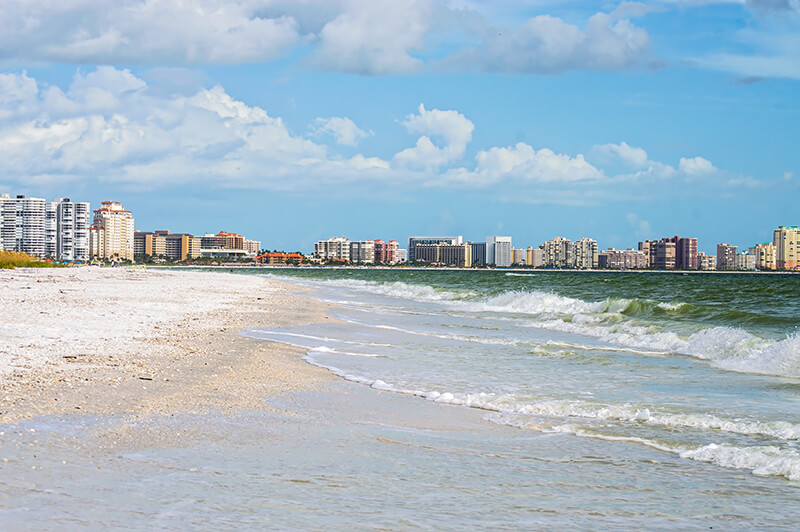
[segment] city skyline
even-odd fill
[[[177,232],[211,232],[231,226],[277,248],[311,249],[316,240],[340,233],[364,240],[379,235],[446,234],[512,234],[521,241],[540,242],[558,235],[573,240],[590,234],[607,248],[675,234],[696,236],[706,254],[720,241],[744,247],[768,238],[759,229],[797,223],[795,198],[800,191],[800,154],[796,149],[800,60],[800,10],[796,2],[710,0],[597,3],[584,0],[520,2],[451,1],[241,2],[62,2],[57,5],[8,0],[2,13],[9,29],[0,36],[0,190],[37,197],[80,197],[96,206],[106,199],[122,198],[146,228],[170,227]]]

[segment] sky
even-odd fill
[[[713,253],[720,242],[746,247],[770,240],[775,226],[800,224],[800,0],[655,0],[632,2],[564,0],[3,0],[0,4],[0,192],[89,202],[118,201],[134,213],[136,230],[205,233],[231,230],[262,242],[262,248],[310,252],[315,241],[336,236],[405,241],[409,235],[458,235],[479,242],[489,235],[512,235],[515,247],[536,246],[556,236],[596,238],[601,249],[635,247],[638,241],[675,235],[699,237],[699,250]]]

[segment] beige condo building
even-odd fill
[[[789,227],[782,226],[774,230],[774,237],[773,244],[775,248],[775,260],[777,269],[786,270],[795,270],[800,268],[800,263],[798,255],[800,251],[800,227]]]
[[[134,219],[132,213],[124,209],[121,203],[112,201],[102,201],[100,209],[95,210],[93,224],[89,229],[89,253],[91,258],[134,261]]]

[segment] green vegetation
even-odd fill
[[[48,261],[44,261],[23,252],[7,251],[0,251],[0,269],[13,269],[19,267],[32,267],[43,268],[60,267],[61,265]]]

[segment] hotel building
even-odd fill
[[[417,256],[416,260],[419,262],[425,262],[431,264],[440,264],[446,266],[467,268],[472,266],[471,254],[472,248],[469,243],[459,244],[449,244],[442,243],[438,244],[416,244]]]
[[[419,245],[442,244],[459,245],[463,243],[462,236],[413,236],[408,239],[407,259],[409,263],[417,260],[416,253],[416,246]]]
[[[95,210],[93,225],[89,228],[90,250],[90,257],[101,259],[127,260],[134,261],[134,219],[132,213],[124,209],[121,203],[112,201],[102,201],[100,209]]]
[[[571,268],[574,264],[574,248],[571,241],[562,237],[555,237],[554,239],[544,242],[543,247],[543,266],[550,268]]]

